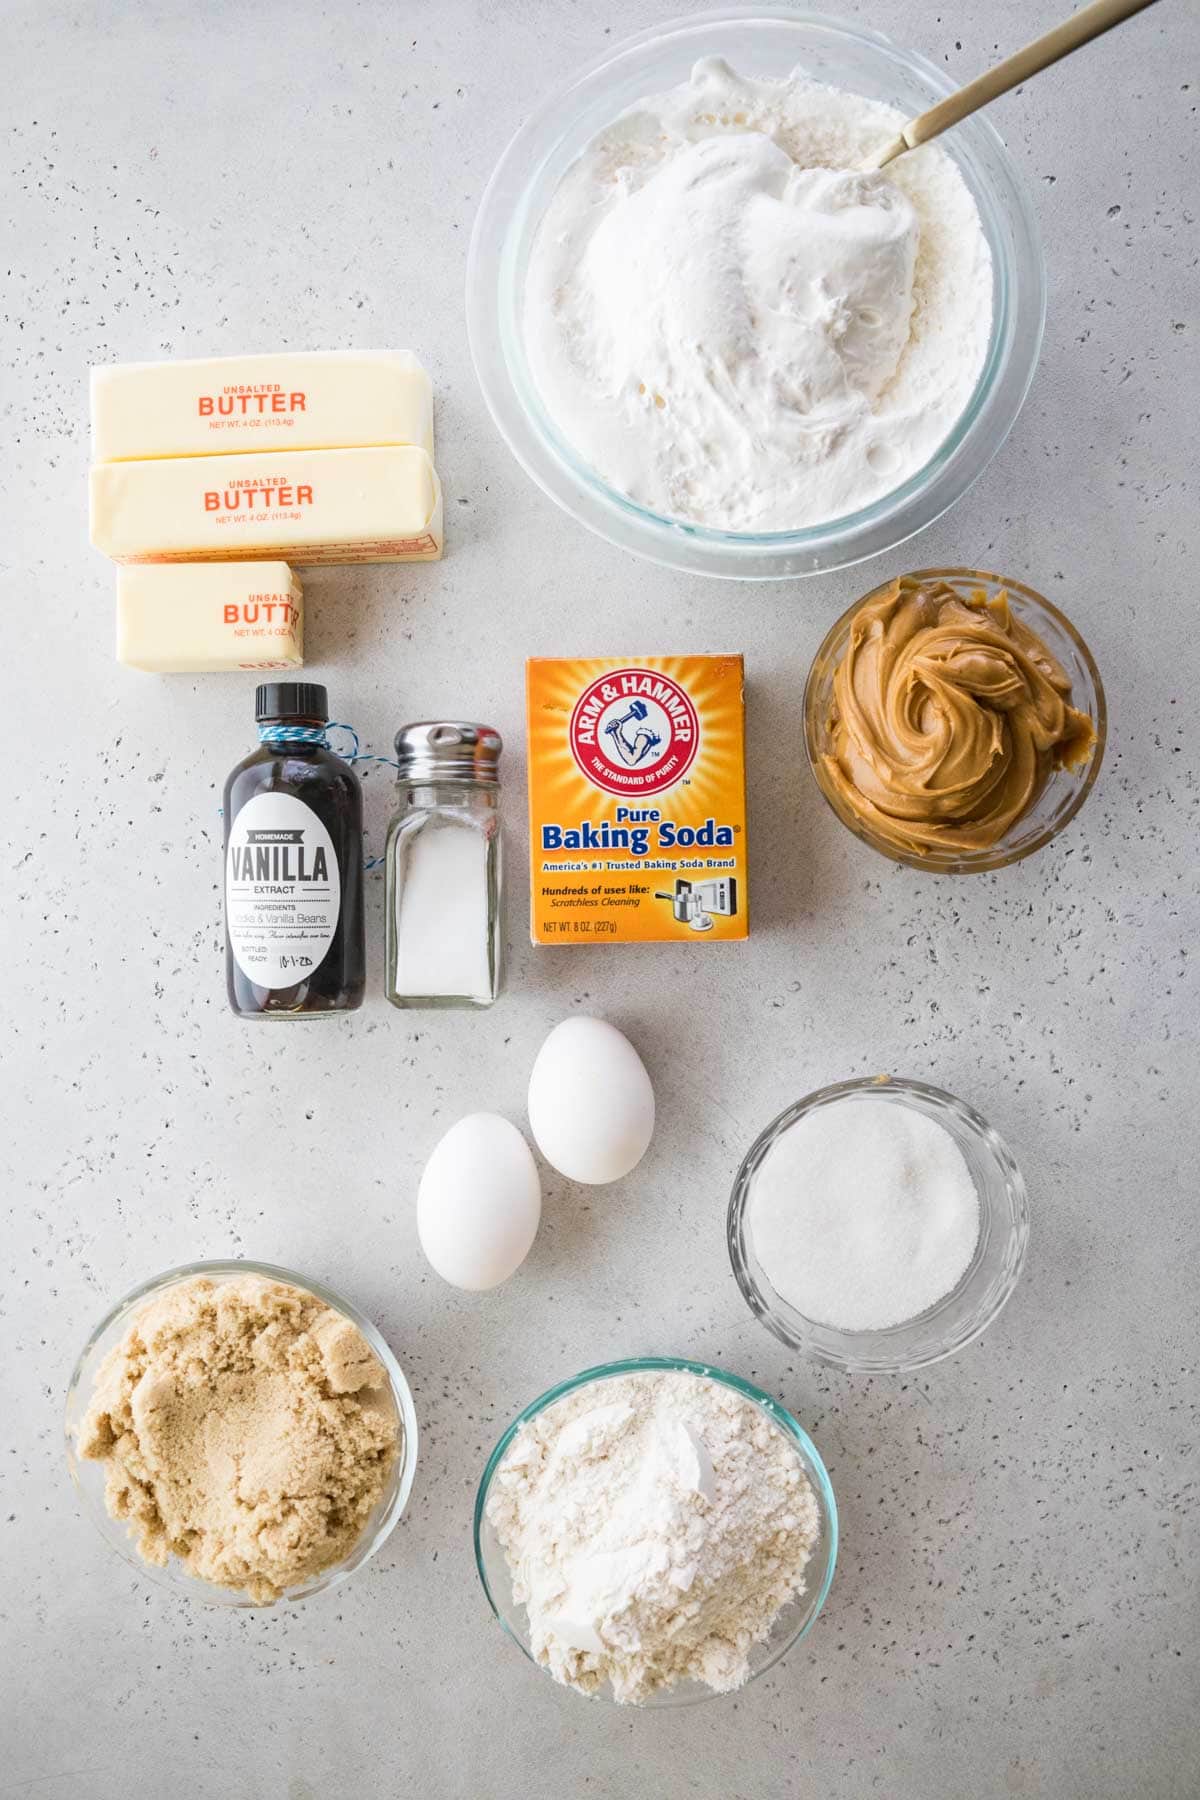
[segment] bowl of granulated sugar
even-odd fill
[[[967,1345],[993,1322],[1016,1287],[1028,1244],[1028,1211],[1025,1184],[1012,1153],[994,1128],[974,1109],[951,1094],[917,1081],[879,1077],[826,1086],[789,1107],[758,1136],[738,1171],[728,1211],[728,1246],[734,1274],[751,1309],[780,1340],[844,1371],[907,1372],[941,1360]]]

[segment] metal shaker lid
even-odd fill
[[[457,780],[498,786],[502,741],[498,732],[490,726],[462,721],[423,721],[404,725],[396,733],[394,743],[400,779],[410,781]]]

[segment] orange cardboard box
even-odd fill
[[[535,945],[737,940],[748,937],[743,666],[741,655],[589,659],[534,658],[526,664],[531,856],[531,936]]]

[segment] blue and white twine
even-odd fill
[[[348,751],[333,751],[349,764],[368,762],[379,763],[398,770],[401,765],[394,759],[361,752],[358,733],[348,724],[332,721],[325,725],[296,725],[270,721],[258,725],[258,735],[261,744],[282,747],[292,743],[333,748],[328,741],[328,732],[339,731],[348,733],[354,747]],[[365,859],[364,868],[370,870],[379,867],[384,861],[383,856]]]

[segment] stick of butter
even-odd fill
[[[258,562],[128,567],[117,571],[116,659],[128,667],[159,673],[285,670],[303,665],[303,597],[300,583],[285,562]]]
[[[419,447],[366,448],[248,454],[99,464],[90,470],[90,524],[92,544],[121,564],[280,559],[309,563],[365,563],[438,559],[442,549],[442,495],[429,454]]]
[[[101,366],[91,370],[92,450],[94,462],[236,453],[259,449],[288,450],[409,444],[433,454],[431,384],[428,375],[412,352],[297,353]]]

